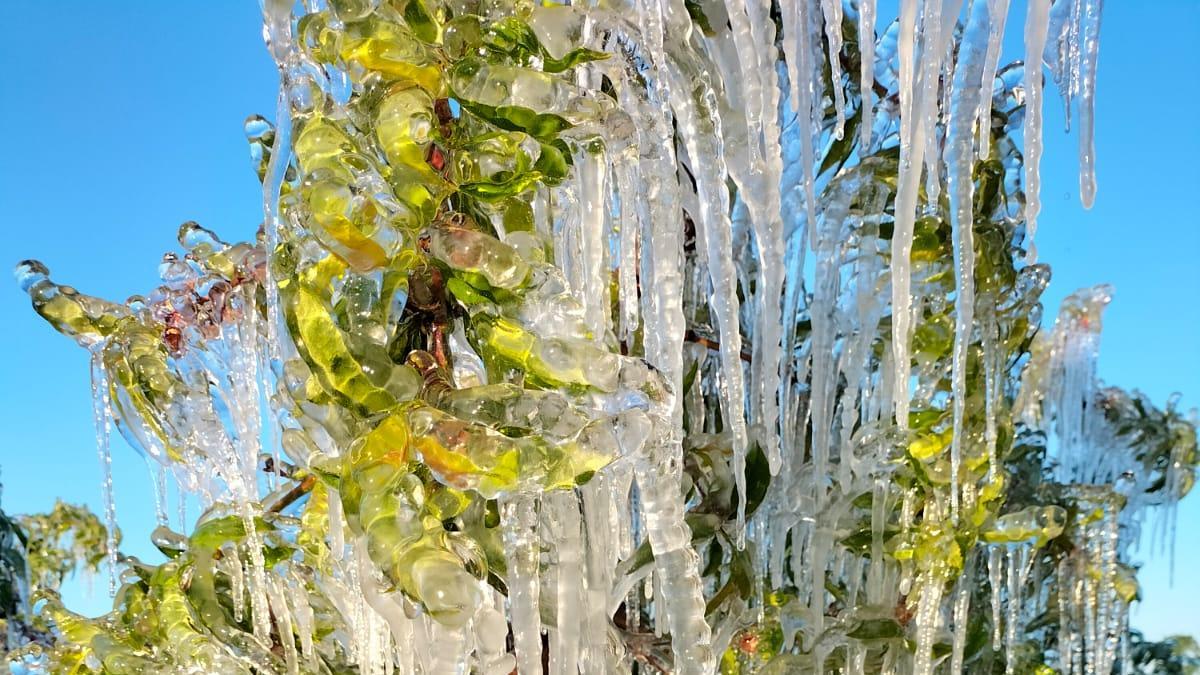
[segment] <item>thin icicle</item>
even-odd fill
[[[911,357],[910,352],[910,334],[912,321],[911,260],[919,182],[925,148],[922,105],[924,88],[917,76],[915,56],[917,49],[917,0],[902,0],[900,7],[898,48],[900,83],[900,162],[891,253],[892,301],[893,401],[897,426],[903,431],[909,428]]]
[[[988,547],[987,568],[991,605],[991,623],[992,627],[991,644],[992,651],[1000,651],[1002,634],[1002,596],[1003,588],[1002,584],[1004,559],[1002,549],[997,546]]]
[[[93,396],[93,411],[98,455],[101,471],[101,495],[106,529],[106,555],[109,578],[109,597],[115,597],[117,590],[117,567],[118,563],[117,540],[117,521],[113,489],[112,462],[110,443],[112,424],[112,412],[108,377],[102,361],[103,342],[94,347],[91,363],[91,372]]]
[[[653,433],[649,418],[632,416],[621,434],[625,452],[638,458],[637,480],[641,498],[645,531],[654,555],[654,564],[657,577],[655,611],[665,610],[666,618],[665,626],[670,630],[675,671],[681,675],[707,675],[715,670],[716,660],[711,645],[711,630],[705,618],[705,603],[698,556],[691,546],[691,532],[684,519],[683,505],[678,498],[680,487],[675,464],[679,461],[670,447],[663,442],[661,431]],[[656,627],[664,627],[664,623],[656,617]]]
[[[1079,134],[1080,192],[1081,202],[1084,208],[1090,209],[1094,203],[1096,192],[1094,128],[1094,104],[1099,44],[1099,33],[1103,0],[1081,0],[1084,4],[1081,31],[1082,44],[1079,89]]]
[[[988,9],[982,0],[976,0],[972,5],[959,47],[957,62],[953,79],[945,155],[956,276],[955,305],[955,327],[952,366],[953,432],[950,460],[950,491],[952,520],[958,521],[960,495],[959,478],[964,448],[967,392],[966,388],[967,356],[972,341],[975,303],[974,210],[974,126],[982,91],[978,84],[986,56],[989,22]]]
[[[870,147],[872,138],[874,118],[874,85],[875,37],[876,7],[875,0],[860,0],[858,7],[858,23],[860,54],[860,94],[861,98],[860,143],[864,152]]]
[[[955,675],[962,674],[967,639],[969,631],[969,612],[972,584],[968,576],[962,576],[959,581],[953,596],[952,617],[954,631],[952,642],[950,674]]]
[[[1029,0],[1025,26],[1026,55],[1025,59],[1026,99],[1024,125],[1024,190],[1026,198],[1025,216],[1027,235],[1027,257],[1030,262],[1036,261],[1036,249],[1034,242],[1037,226],[1037,218],[1041,208],[1040,195],[1040,164],[1043,147],[1042,140],[1042,103],[1043,81],[1041,64],[1046,38],[1050,0]]]
[[[612,167],[616,188],[614,192],[619,218],[619,264],[618,268],[619,334],[620,339],[630,344],[634,343],[639,322],[638,293],[638,265],[641,228],[639,223],[635,199],[639,194],[635,187],[638,178],[636,170],[637,148],[635,144],[624,149],[619,157],[614,158]]]
[[[820,29],[812,14],[817,8],[802,0],[794,3],[796,43],[794,57],[797,62],[797,72],[793,75],[798,79],[792,90],[793,98],[792,107],[796,112],[796,123],[801,144],[802,186],[809,241],[815,241],[817,205],[815,182],[815,138],[820,128],[820,71],[816,54],[820,40],[819,33]]]
[[[993,99],[992,92],[1001,53],[1001,45],[1006,25],[1010,0],[987,0],[990,23],[987,52],[980,83],[981,95],[978,117],[978,158],[983,161],[989,157],[991,144],[991,116]]]
[[[671,104],[677,118],[678,130],[688,153],[699,199],[699,213],[695,214],[698,238],[708,255],[708,270],[712,291],[708,302],[720,336],[722,413],[733,442],[734,473],[739,485],[738,528],[740,542],[744,528],[746,494],[744,465],[748,442],[744,406],[745,395],[741,358],[742,343],[739,322],[739,306],[736,271],[733,258],[729,254],[732,246],[729,195],[726,185],[727,173],[721,141],[721,122],[713,92],[710,87],[689,85],[697,79],[682,69],[692,65],[674,61],[672,70]]]
[[[583,574],[583,558],[582,523],[577,500],[574,491],[565,491],[546,496],[543,502],[552,508],[548,519],[555,531],[558,556],[556,588],[556,620],[550,647],[550,670],[551,674],[572,675],[578,672],[581,642],[581,625],[586,614],[581,582]],[[595,628],[603,631],[603,625]]]
[[[584,309],[585,322],[595,340],[603,342],[610,330],[611,322],[608,268],[606,263],[608,243],[605,236],[608,212],[607,187],[608,161],[600,139],[591,139],[584,142],[585,148],[575,162],[579,185],[578,196],[578,230],[576,234],[583,257],[579,264],[581,286],[576,289]]]
[[[245,568],[236,545],[231,545],[225,551],[225,558],[228,564],[227,572],[229,576],[234,620],[240,623],[244,619],[245,605]]]
[[[540,558],[537,530],[538,522],[536,497],[521,492],[504,498],[501,505],[501,520],[505,559],[507,564],[506,577],[509,592],[510,614],[517,658],[517,670],[523,675],[541,672],[541,621],[539,611],[540,582],[539,578]]]
[[[843,139],[846,120],[845,108],[846,108],[845,94],[842,83],[842,69],[840,60],[843,38],[842,27],[843,13],[842,0],[821,0],[821,6],[824,19],[824,26],[828,47],[829,61],[836,119],[833,135],[838,140]]]
[[[943,590],[942,582],[934,579],[924,579],[918,586],[917,612],[914,619],[916,627],[916,649],[913,659],[913,675],[931,675],[935,664],[932,652],[934,641],[940,627],[940,613]]]
[[[730,174],[739,186],[739,202],[749,213],[757,252],[759,277],[755,297],[758,312],[753,334],[751,373],[751,413],[758,431],[755,435],[767,457],[772,475],[777,473],[782,462],[777,430],[781,358],[780,297],[782,293],[784,254],[779,188],[781,161],[776,117],[778,100],[773,42],[765,40],[764,32],[774,26],[762,16],[761,0],[729,0],[728,7],[731,29],[730,41],[736,52],[741,74],[740,82],[747,134],[746,152],[732,152],[729,161]],[[763,49],[741,46],[767,44]],[[735,83],[726,81],[727,92]]]

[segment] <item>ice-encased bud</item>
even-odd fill
[[[520,258],[515,249],[495,238],[477,231],[454,227],[436,227],[428,231],[429,253],[455,270],[480,275],[493,287],[511,291],[518,289],[526,283],[530,273],[530,266]]]
[[[1009,543],[1032,542],[1039,546],[1061,535],[1067,523],[1067,513],[1065,509],[1056,505],[1048,506],[1031,506],[1016,512],[998,517],[991,527],[983,529],[982,538],[989,543]]]

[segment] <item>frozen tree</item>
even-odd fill
[[[877,34],[874,0],[659,0],[571,5],[460,0],[332,0],[300,6],[265,0],[265,36],[282,78],[276,122],[252,116],[245,127],[264,194],[264,221],[254,242],[233,244],[189,221],[160,267],[162,286],[119,304],[53,282],[41,262],[22,262],[16,274],[42,317],[90,351],[99,447],[105,465],[114,429],[158,471],[161,565],[110,555],[121,572],[112,613],[93,620],[71,613],[49,592],[34,598],[58,638],[52,647],[17,652],[24,668],[77,673],[553,673],[661,672],[1107,673],[1128,663],[1127,607],[1139,595],[1130,558],[1144,528],[1169,541],[1175,504],[1191,487],[1197,462],[1195,421],[1097,381],[1095,367],[1106,286],[1071,295],[1051,330],[1039,329],[1049,268],[1034,255],[1043,82],[1048,74],[1081,128],[1081,194],[1089,204],[1095,188],[1091,139],[1100,0],[1030,0],[1026,17],[1008,17],[1008,0],[902,0],[899,18]],[[165,486],[170,480],[205,509],[198,521],[170,530]],[[998,68],[1005,23],[1024,26],[1026,62]]]

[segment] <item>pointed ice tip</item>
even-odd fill
[[[27,292],[38,282],[47,279],[49,275],[49,269],[39,261],[30,259],[19,262],[14,269],[14,276],[23,291]]]

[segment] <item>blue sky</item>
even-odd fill
[[[5,224],[0,265],[35,256],[49,265],[56,280],[105,298],[120,299],[153,287],[160,254],[175,247],[178,223],[193,219],[231,240],[251,238],[261,218],[259,191],[240,126],[249,113],[273,116],[277,77],[261,41],[257,2],[170,3],[20,2],[19,23],[0,43],[0,62],[7,65],[0,89],[0,129],[6,130],[5,151],[0,154],[0,221]],[[1079,207],[1075,135],[1064,135],[1058,94],[1048,91],[1042,213],[1038,233],[1039,256],[1055,270],[1045,303],[1050,318],[1063,297],[1076,288],[1109,281],[1117,293],[1106,316],[1100,371],[1107,383],[1144,390],[1160,406],[1172,392],[1181,390],[1185,407],[1200,405],[1200,264],[1200,222],[1191,201],[1200,193],[1200,134],[1194,121],[1200,97],[1194,84],[1200,61],[1194,42],[1200,31],[1200,1],[1162,0],[1154,3],[1108,2],[1102,27],[1097,130],[1099,196],[1091,212]],[[58,495],[101,511],[86,354],[39,319],[15,284],[1,281],[0,382],[7,399],[0,409],[0,461],[4,509],[12,513],[48,510]],[[1190,567],[1200,556],[1200,496],[1192,496],[1180,506],[1174,586],[1169,585],[1166,558],[1151,561],[1140,575],[1146,600],[1132,622],[1153,637],[1182,632],[1200,635],[1200,578]],[[148,536],[154,525],[151,483],[140,457],[118,440],[113,449],[117,509],[127,552],[154,559]],[[103,578],[89,597],[84,583],[70,583],[64,593],[68,604],[95,613],[109,606]],[[1013,1],[1005,59],[1019,58],[1025,2]],[[894,16],[894,2],[880,2],[883,20]]]

